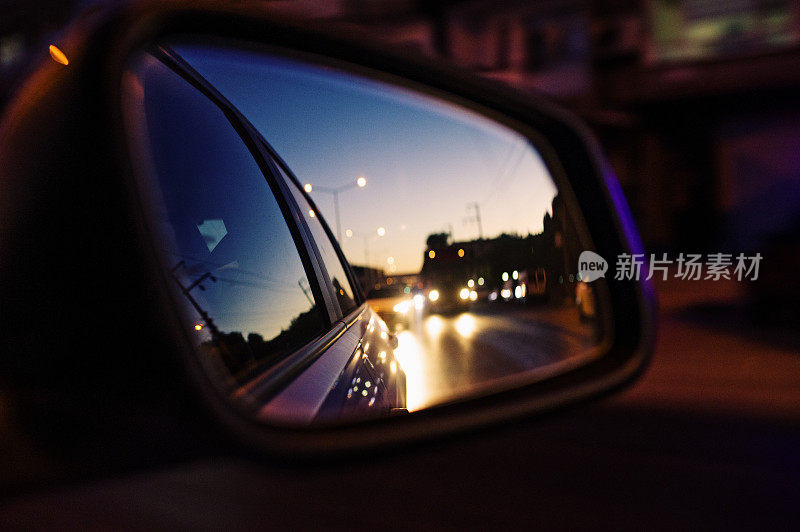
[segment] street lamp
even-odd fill
[[[375,282],[369,264],[370,262],[369,241],[383,236],[379,231],[375,237],[375,234],[366,234],[358,232],[354,232],[353,230],[348,228],[345,232],[346,237],[349,238],[358,237],[362,239],[364,244],[365,264],[365,274],[367,278],[370,286]]]
[[[369,241],[372,239],[376,239],[385,235],[385,230],[380,232],[381,227],[377,232],[376,230],[377,236],[370,234],[366,234],[358,232],[355,232],[351,229],[346,229],[345,234],[347,238],[351,238],[356,237],[362,238],[364,244],[365,262],[365,266],[369,267],[370,258],[369,249]]]
[[[306,183],[303,188],[307,193],[311,193],[314,190],[330,194],[333,196],[334,202],[337,233],[337,240],[342,243],[341,226],[339,208],[338,195],[340,193],[353,188],[364,188],[368,182],[364,176],[360,176],[353,182],[336,187],[314,186],[310,183]]]

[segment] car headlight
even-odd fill
[[[420,310],[422,309],[424,305],[425,298],[424,296],[420,294],[416,294],[413,298],[414,306],[416,310]]]
[[[459,297],[463,300],[465,300],[469,298],[470,292],[467,288],[462,288],[459,294]]]
[[[433,302],[439,299],[440,296],[439,291],[434,289],[429,292],[428,296],[429,300]]]

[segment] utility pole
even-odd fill
[[[308,183],[303,186],[305,192],[310,194],[314,190],[332,195],[333,197],[336,222],[336,231],[337,241],[342,244],[341,225],[339,207],[339,195],[340,193],[353,188],[364,188],[368,182],[364,176],[361,176],[353,182],[344,184],[337,187],[327,187]]]
[[[448,239],[447,244],[450,245],[453,241],[453,224],[448,222],[448,223],[444,224],[446,234],[448,235]]]
[[[301,289],[311,305],[313,306],[314,302],[311,296],[308,292],[309,292],[310,288],[311,287],[307,288],[302,284],[305,279],[306,278],[302,278],[298,280],[298,284]]]
[[[470,217],[468,221],[473,221],[477,223],[480,241],[484,238],[482,226],[482,222],[480,210],[480,206],[478,202],[474,202],[467,205],[467,211],[474,210],[474,217]]]
[[[377,240],[381,238],[385,235],[385,229],[381,233],[382,227],[377,229],[375,234],[365,234],[348,229],[344,232],[347,239],[358,237],[363,240],[365,260],[365,264],[364,264],[366,276],[369,278],[370,284],[374,283],[372,272],[372,268],[370,266],[371,257],[369,244],[371,240]]]
[[[184,286],[177,275],[178,270],[185,267],[185,261],[181,260],[170,272],[173,278],[178,285],[184,295],[200,315],[207,327],[211,330],[214,341],[220,336],[220,332],[209,315],[199,304],[190,293],[193,288],[198,287],[204,291],[205,289],[201,283],[207,278],[216,283],[216,278],[208,271],[188,286]]]

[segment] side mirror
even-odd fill
[[[48,63],[32,78],[4,120],[0,171],[20,209],[9,211],[11,223],[27,228],[4,243],[3,294],[21,303],[13,312],[3,304],[3,324],[38,341],[8,344],[10,376],[21,367],[26,378],[80,404],[90,389],[111,404],[143,401],[138,385],[187,405],[193,419],[206,418],[224,434],[263,451],[311,455],[397,444],[552,410],[612,391],[635,378],[646,364],[653,346],[653,300],[646,282],[613,274],[615,258],[642,249],[622,193],[594,138],[576,118],[541,97],[523,95],[456,70],[365,45],[341,33],[321,33],[299,24],[248,12],[177,7],[126,9],[76,26],[63,43],[70,64]],[[47,308],[63,317],[42,331],[35,303],[47,294]],[[78,389],[66,387],[52,376],[80,375]]]

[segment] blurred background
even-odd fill
[[[403,0],[285,0],[263,2],[264,8],[290,13],[326,25],[334,22],[359,27],[372,40],[403,46],[413,54],[448,61],[519,90],[549,95],[588,123],[598,137],[624,190],[649,253],[761,253],[763,257],[757,282],[666,281],[657,285],[662,313],[660,347],[651,373],[637,388],[639,395],[696,404],[698,397],[726,408],[757,407],[794,411],[798,398],[800,295],[800,38],[800,2],[787,0],[624,0],[598,1],[560,0],[525,1]],[[45,55],[60,26],[78,9],[98,3],[61,0],[11,0],[0,6],[0,106],[9,100],[21,75]],[[689,367],[706,381],[676,383],[672,369]],[[702,391],[715,382],[726,385],[731,394]]]
[[[430,58],[441,58],[524,91],[545,92],[582,117],[595,130],[621,182],[649,251],[717,252],[762,251],[768,246],[777,247],[795,234],[800,218],[800,19],[800,3],[788,0],[672,0],[554,1],[362,0],[284,0],[263,2],[265,9],[284,11],[325,24],[330,20],[359,26],[377,41],[388,41]],[[60,0],[10,0],[0,7],[0,106],[9,99],[21,74],[43,55],[60,28],[76,10],[99,2]]]

